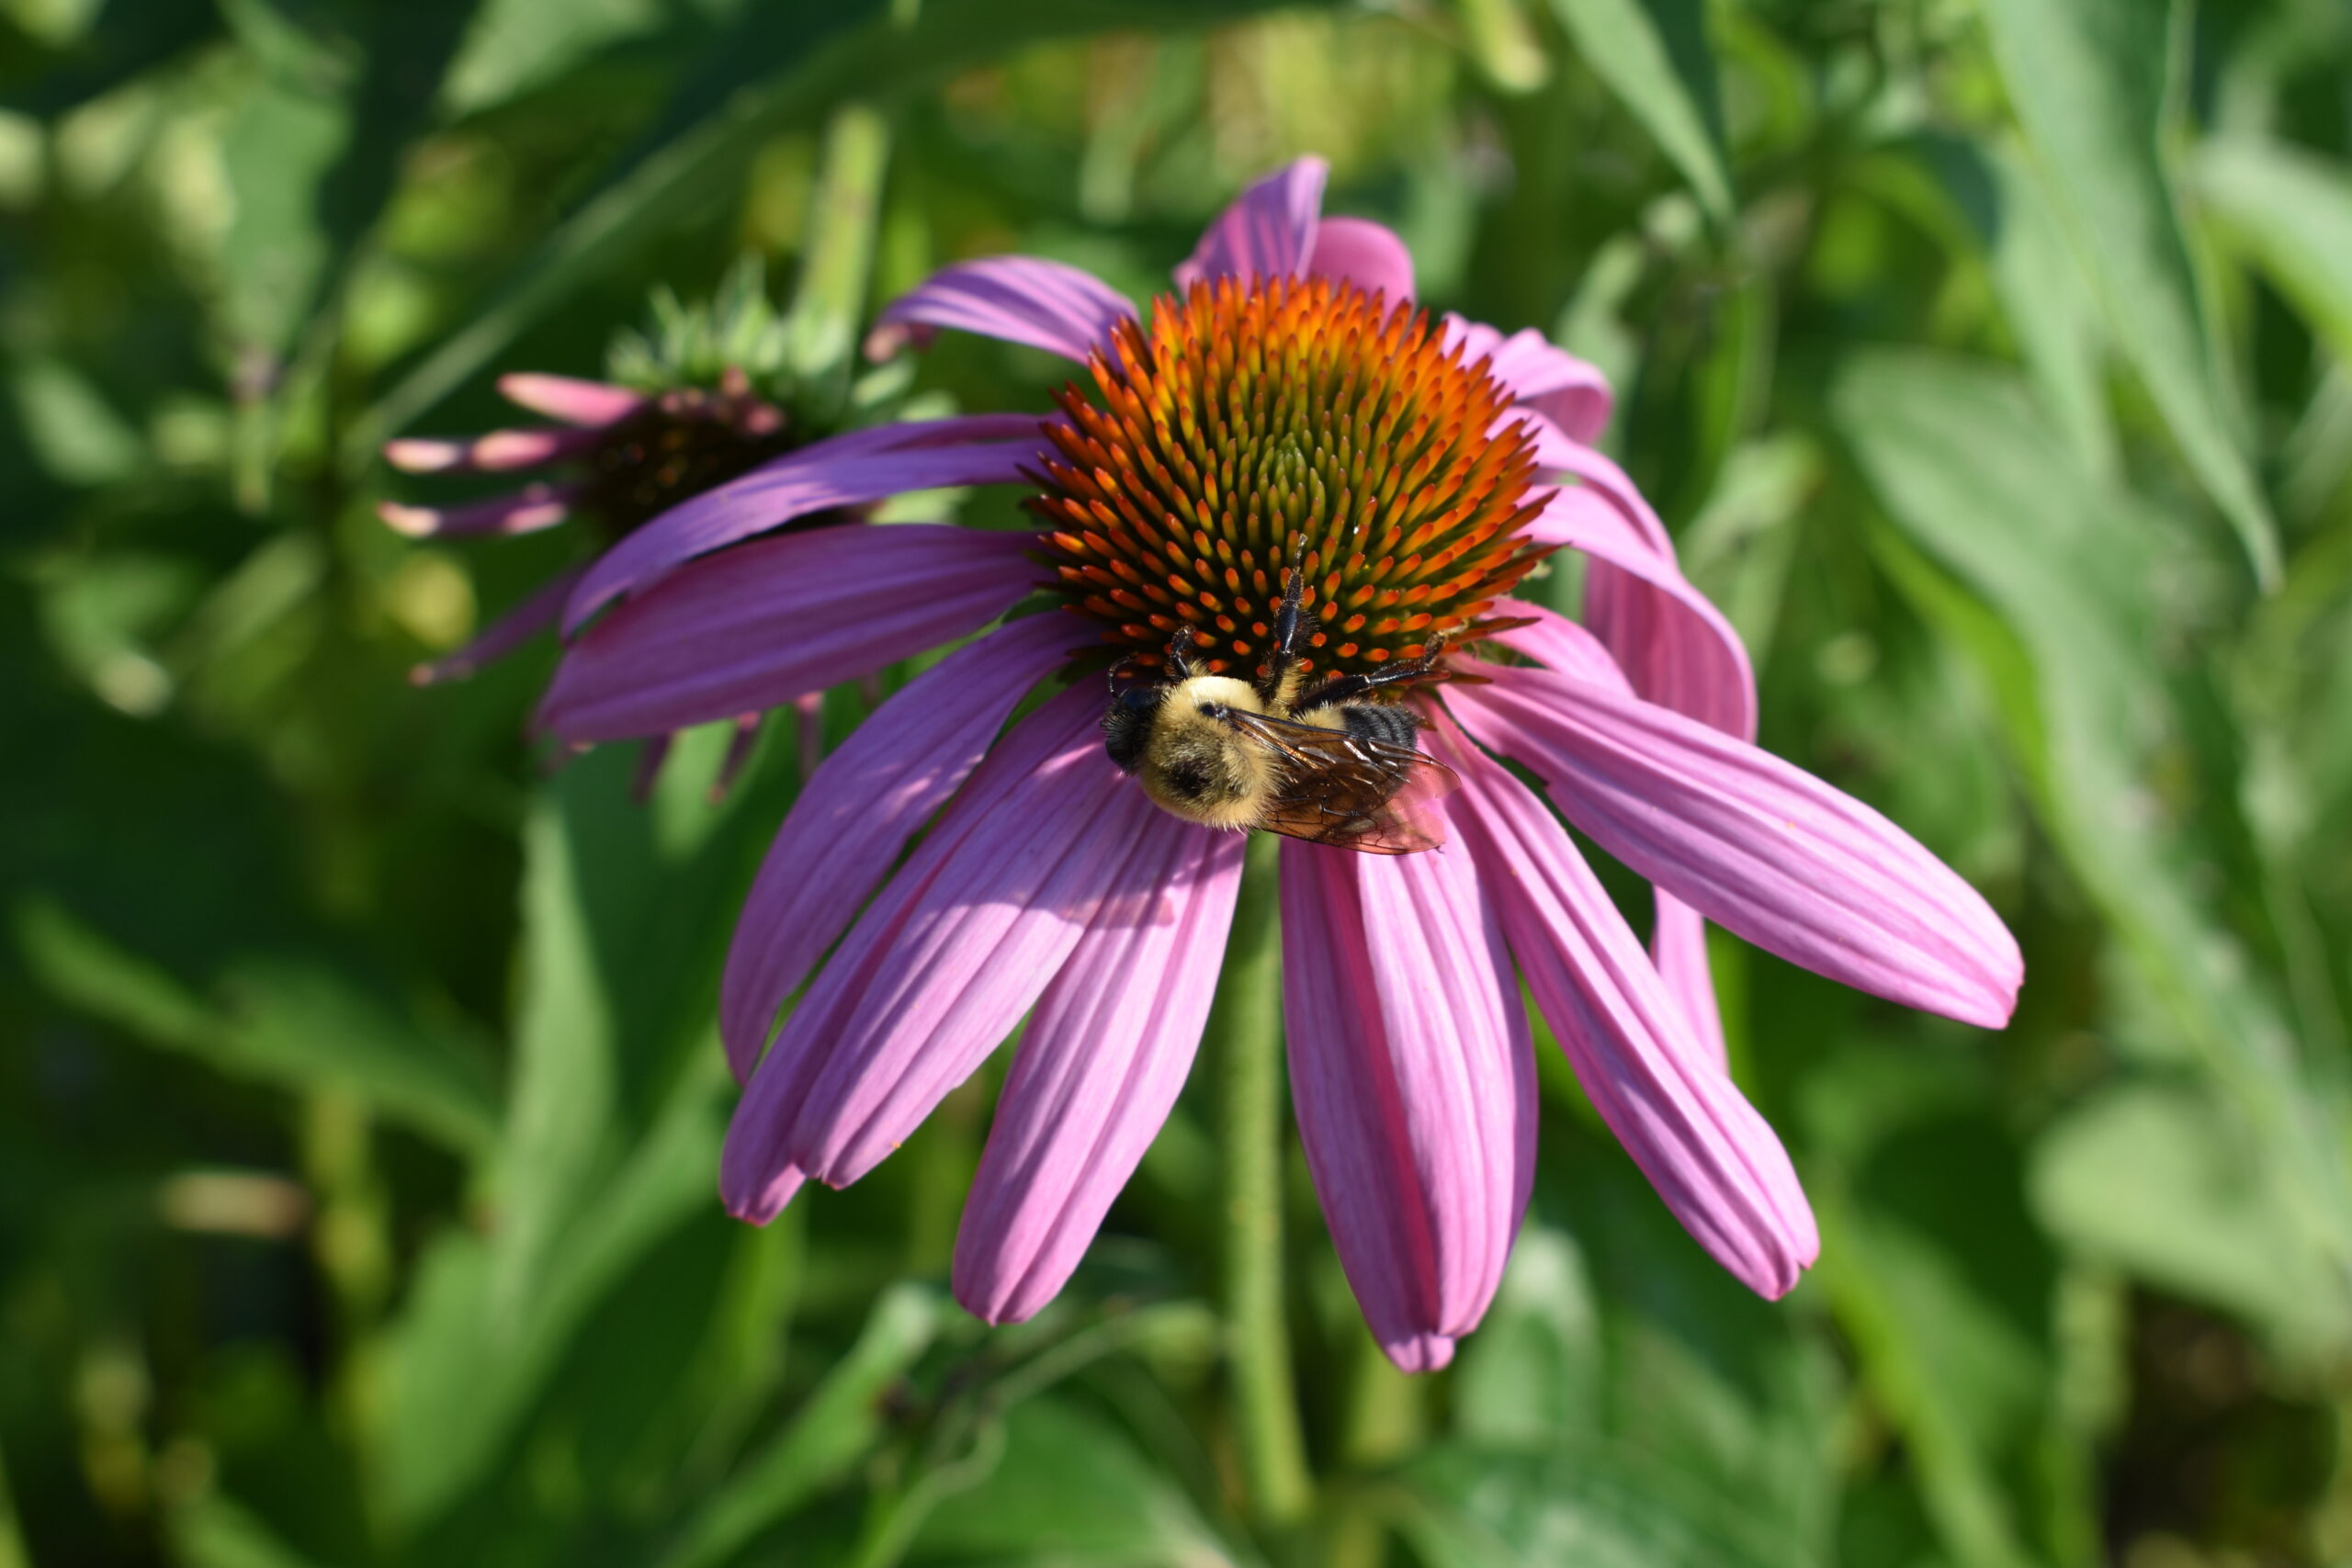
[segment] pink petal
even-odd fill
[[[918,524],[876,525],[853,524],[779,536],[693,562],[605,616],[571,646],[540,707],[539,724],[570,741],[596,741],[650,734],[776,706],[967,634],[1009,609],[1034,583],[1039,570],[1027,558],[1031,536]]]
[[[795,1010],[775,1044],[761,1061],[730,1124],[721,1163],[721,1194],[738,1217],[757,1218],[765,1195],[785,1173],[807,1170],[792,1148],[794,1132],[813,1088],[841,1050],[850,1022],[876,976],[902,941],[910,914],[933,888],[949,858],[973,859],[965,852],[977,824],[991,824],[1007,806],[1033,798],[1039,773],[1060,761],[1065,779],[1070,776],[1067,761],[1087,747],[1099,751],[1099,698],[1075,687],[1041,706],[995,745],[933,830],[869,906]],[[1049,973],[1034,976],[1038,991],[1052,977]]]
[[[447,508],[423,507],[388,502],[379,503],[378,516],[394,530],[411,537],[456,537],[487,535],[518,535],[542,530],[566,521],[581,487],[536,484],[512,494]]]
[[[1531,538],[1580,550],[1591,558],[1586,586],[1586,622],[1640,694],[1747,739],[1754,735],[1756,712],[1753,670],[1736,633],[1716,607],[1681,575],[1670,551],[1656,547],[1644,529],[1600,489],[1569,485],[1556,491],[1529,529]]]
[[[1319,157],[1302,157],[1250,186],[1207,228],[1191,257],[1173,271],[1176,283],[1188,290],[1194,282],[1229,276],[1240,278],[1297,276],[1306,271],[1314,250],[1322,195],[1328,175],[1328,163]]]
[[[1753,943],[1856,988],[1989,1028],[2007,1021],[2023,969],[2015,940],[1969,885],[1879,813],[1764,751],[1668,709],[1547,670],[1471,665],[1493,683],[1449,688],[1447,704],[1478,739],[1538,773],[1567,818],[1628,867]]]
[[[599,429],[614,424],[639,411],[646,400],[637,392],[610,384],[560,376],[534,373],[513,373],[501,377],[497,384],[502,394],[510,401],[531,412],[577,426]]]
[[[1582,626],[1544,605],[1515,599],[1503,599],[1495,605],[1498,616],[1526,619],[1530,624],[1494,633],[1491,639],[1563,673],[1631,694],[1631,686],[1604,645]]]
[[[605,554],[584,580],[565,614],[567,635],[616,596],[638,591],[684,562],[829,508],[858,505],[912,491],[1014,481],[1046,451],[1037,420],[1025,415],[985,415],[875,427],[828,439],[792,453],[691,499],[651,520]]]
[[[590,451],[603,438],[600,431],[571,429],[497,430],[468,441],[403,438],[386,443],[383,453],[390,465],[408,473],[458,472],[505,472],[536,468]]]
[[[838,751],[816,767],[781,825],[746,900],[728,957],[720,991],[720,1025],[729,1060],[739,1080],[750,1078],[775,1013],[887,876],[908,842],[977,766],[1021,695],[1061,661],[1074,634],[1065,616],[1045,614],[1015,622],[948,657],[875,710]]]
[[[1536,1094],[1527,1024],[1500,935],[1466,855],[1438,852],[1377,858],[1300,842],[1283,846],[1281,887],[1288,1052],[1296,1114],[1314,1181],[1344,1269],[1376,1340],[1400,1369],[1430,1371],[1449,1362],[1455,1340],[1477,1325],[1498,1285],[1532,1182]]]
[[[412,683],[424,686],[469,675],[481,667],[510,653],[553,623],[569,592],[585,568],[577,566],[562,570],[496,619],[461,648],[439,660],[413,667],[409,674]]]
[[[1155,812],[1143,829],[1128,875],[1144,891],[1139,898],[1107,901],[1041,998],[1021,1040],[965,1210],[955,1256],[954,1292],[967,1309],[989,1323],[1021,1322],[1046,1304],[1065,1283],[1171,1108],[1193,1059],[1214,993],[1239,881],[1244,840],[1240,835],[1214,833]]]
[[[1593,366],[1555,347],[1534,329],[1524,329],[1507,337],[1495,328],[1449,312],[1443,319],[1444,344],[1449,350],[1459,346],[1465,363],[1489,358],[1491,373],[1523,404],[1546,416],[1569,437],[1583,444],[1593,441],[1609,422],[1614,400],[1606,378]]]
[[[1685,1228],[1726,1269],[1768,1299],[1784,1295],[1818,1254],[1818,1231],[1780,1141],[1718,1066],[1709,1062],[1625,921],[1556,820],[1522,784],[1469,744],[1451,722],[1442,718],[1430,729],[1431,747],[1464,778],[1453,814],[1521,973],[1595,1107]]]
[[[933,329],[945,327],[1040,348],[1083,364],[1093,351],[1110,352],[1114,326],[1136,314],[1128,299],[1082,269],[1042,258],[1001,256],[949,265],[883,310],[865,347],[870,357],[885,358],[910,341],[926,341]]]
[[[1727,1070],[1727,1048],[1708,957],[1705,922],[1698,912],[1663,890],[1654,890],[1655,921],[1650,949],[1655,966],[1690,1028],[1691,1036],[1705,1060],[1717,1070]]]
[[[1415,268],[1409,251],[1396,232],[1378,223],[1354,217],[1323,218],[1315,234],[1307,271],[1312,275],[1345,278],[1371,293],[1382,294],[1391,307],[1414,299]]]
[[[382,449],[383,457],[390,466],[405,472],[420,474],[460,470],[467,466],[469,444],[463,441],[433,438],[405,437],[386,442]]]

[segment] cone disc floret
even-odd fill
[[[1532,439],[1519,423],[1498,424],[1513,400],[1483,361],[1465,365],[1422,312],[1339,279],[1225,279],[1155,299],[1149,326],[1121,322],[1112,350],[1090,361],[1099,404],[1072,385],[1057,398],[1069,422],[1048,427],[1060,459],[1046,461],[1044,492],[1030,504],[1048,524],[1044,546],[1071,607],[1099,623],[1111,650],[1152,668],[1180,624],[1192,627],[1196,663],[1217,672],[1251,672],[1263,664],[1287,567],[1304,566],[1304,604],[1316,621],[1303,661],[1310,671],[1345,674],[1421,655],[1436,638],[1462,644],[1500,626],[1488,612],[1547,553],[1521,536],[1541,502]]]

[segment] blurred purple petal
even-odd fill
[[[1315,245],[1321,199],[1328,175],[1328,164],[1320,157],[1299,158],[1249,187],[1208,226],[1189,259],[1174,269],[1175,283],[1187,290],[1194,282],[1231,276],[1246,281],[1253,277],[1297,276],[1306,272]]]
[[[1345,278],[1369,292],[1382,294],[1391,308],[1414,299],[1415,271],[1410,253],[1397,234],[1379,223],[1357,218],[1323,218],[1315,233],[1307,270],[1310,275]]]
[[[1697,1041],[1616,907],[1550,812],[1511,775],[1472,746],[1442,717],[1430,731],[1431,750],[1463,777],[1453,808],[1458,835],[1472,855],[1521,971],[1596,1109],[1682,1224],[1727,1269],[1768,1299],[1784,1295],[1818,1254],[1818,1236],[1808,1205],[1780,1141]]]
[[[599,558],[566,610],[565,631],[573,632],[595,612],[619,594],[635,592],[686,561],[828,508],[859,505],[915,490],[1014,481],[1046,451],[1038,420],[1023,415],[980,415],[862,430],[799,449],[680,504],[646,524]]]
[[[1239,881],[1244,837],[1209,831],[1155,811],[1139,835],[1128,877],[1145,895],[1106,902],[1040,1000],[1020,1043],[965,1210],[955,1255],[954,1292],[969,1311],[992,1324],[1026,1320],[1057,1294],[1164,1122],[1191,1067],[1214,994]]]
[[[383,454],[391,467],[412,473],[462,471],[503,472],[535,468],[590,451],[603,436],[598,430],[550,429],[497,430],[466,441],[405,438],[386,442]]]
[[[638,412],[647,401],[641,394],[612,384],[547,374],[524,372],[501,376],[497,384],[501,394],[517,406],[566,423],[587,428],[604,428]]]
[[[1293,1096],[1307,1159],[1338,1254],[1375,1338],[1400,1369],[1432,1371],[1451,1360],[1455,1339],[1476,1325],[1498,1286],[1532,1183],[1536,1114],[1533,1067],[1526,1021],[1498,929],[1466,855],[1438,852],[1379,858],[1295,841],[1281,853],[1284,992]]]
[[[1061,263],[1025,256],[997,256],[946,265],[884,309],[865,349],[871,357],[886,357],[908,342],[926,339],[931,329],[950,328],[1035,347],[1083,363],[1093,351],[1110,352],[1112,328],[1136,314],[1131,302],[1086,271]]]
[[[575,566],[562,570],[491,623],[462,647],[438,660],[413,667],[409,676],[413,684],[428,685],[468,676],[486,664],[508,655],[554,622],[564,601],[584,567]]]
[[[1765,751],[1668,709],[1549,671],[1472,664],[1493,683],[1449,688],[1447,705],[1479,740],[1539,774],[1566,818],[1627,866],[1747,940],[1850,987],[1986,1027],[2001,1026],[2011,1014],[2023,967],[2014,939],[1972,886],[1882,815]]]
[[[870,716],[838,751],[816,768],[779,829],[743,907],[726,964],[720,995],[720,1025],[728,1056],[739,1080],[750,1078],[776,1011],[888,874],[906,844],[978,765],[1019,697],[1062,660],[1074,634],[1066,615],[1043,614],[1012,623],[952,655],[918,677]]]
[[[876,525],[854,524],[779,536],[693,562],[614,610],[571,646],[541,705],[540,726],[571,741],[596,741],[646,735],[775,706],[967,634],[1008,610],[1035,582],[1040,570],[1026,558],[1032,536],[922,524]]]
[[[1544,415],[1572,440],[1588,444],[1599,436],[1612,412],[1613,395],[1605,377],[1593,366],[1557,348],[1532,327],[1506,336],[1496,328],[1449,313],[1442,319],[1445,346],[1460,346],[1465,363],[1488,357],[1491,372],[1521,402]]]
[[[435,508],[385,502],[378,505],[379,517],[396,531],[413,538],[526,534],[553,526],[566,520],[582,487],[536,484],[511,494],[452,507]]]

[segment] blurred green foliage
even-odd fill
[[[1419,0],[1326,6],[1211,0],[0,0],[0,1563],[370,1564],[1495,1564],[2226,1568],[2352,1559],[2352,1174],[2346,1162],[2352,885],[2352,15],[2332,0]],[[560,536],[414,547],[374,522],[384,435],[486,427],[502,368],[592,373],[656,288],[706,296],[747,252],[804,300],[793,363],[835,364],[859,313],[947,258],[1014,248],[1077,260],[1142,298],[1240,183],[1306,151],[1333,159],[1333,206],[1400,229],[1431,303],[1553,335],[1609,370],[1622,394],[1611,440],[1757,655],[1770,746],[1882,807],[1988,890],[2023,940],[2030,980],[2016,1026],[1989,1036],[1861,998],[1725,941],[1716,956],[1737,1074],[1789,1140],[1822,1217],[1824,1260],[1785,1304],[1749,1299],[1679,1231],[1553,1062],[1536,1207],[1500,1303],[1452,1373],[1408,1383],[1373,1353],[1295,1170],[1293,1320],[1317,1504],[1302,1532],[1245,1517],[1217,1333],[1208,1114],[1182,1106],[1066,1298],[1035,1324],[989,1334],[948,1303],[940,1281],[1000,1064],[856,1190],[806,1198],[763,1234],[724,1220],[711,1191],[728,1089],[711,1015],[733,905],[799,771],[783,726],[723,805],[707,798],[726,737],[689,735],[641,807],[612,750],[546,777],[521,728],[547,650],[429,693],[402,679],[567,558]],[[921,381],[968,409],[1040,408],[1059,369],[1023,350],[944,342]],[[817,246],[866,203],[872,244]],[[823,717],[837,740],[866,700],[842,691]]]

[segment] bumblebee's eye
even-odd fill
[[[1164,700],[1165,691],[1163,687],[1145,685],[1129,687],[1119,694],[1117,701],[1121,707],[1139,716],[1147,716],[1157,709]]]

